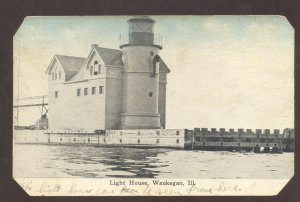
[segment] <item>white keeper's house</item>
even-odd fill
[[[147,16],[135,17],[128,20],[129,32],[127,37],[121,37],[122,41],[119,49],[110,49],[101,47],[96,44],[91,45],[91,50],[86,58],[61,55],[55,55],[52,60],[47,70],[49,86],[49,110],[48,114],[49,122],[49,129],[95,130],[108,129],[106,130],[121,129],[156,129],[165,128],[166,106],[166,93],[167,75],[170,71],[159,55],[159,52],[162,48],[160,35],[154,34],[154,27],[155,21]]]

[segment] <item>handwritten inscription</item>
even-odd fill
[[[51,185],[47,183],[42,183],[38,189],[35,191],[38,193],[43,194],[41,195],[55,193],[60,192],[61,188],[61,186],[62,185],[58,184]]]
[[[92,185],[88,184],[73,183],[71,184],[50,183],[44,182],[37,185],[31,180],[26,182],[20,183],[21,187],[27,192],[33,193],[36,195],[84,195],[91,196],[122,195],[179,195],[177,196],[186,195],[199,195],[203,194],[207,195],[211,195],[231,193],[238,193],[242,191],[242,190],[238,184],[226,183],[225,181],[221,181],[213,186],[208,186],[204,184],[198,185],[199,181],[191,180],[138,180],[108,180],[106,184],[97,185],[95,186],[94,182]]]

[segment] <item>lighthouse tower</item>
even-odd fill
[[[162,50],[161,43],[161,39],[160,35],[154,35],[154,27],[155,21],[149,17],[145,16],[140,16],[138,17],[134,17],[128,20],[129,32],[128,37],[128,41],[120,45],[122,52],[122,59],[124,64],[123,81],[123,85],[122,108],[120,129],[157,129],[162,128],[160,120],[159,107],[159,61],[160,63],[159,50]]]

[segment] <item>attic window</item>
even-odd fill
[[[98,67],[98,73],[101,74],[102,73],[101,64],[99,64]]]
[[[90,66],[90,75],[93,75],[93,66]]]
[[[97,63],[99,62],[95,61],[94,64],[94,75],[102,74],[101,73],[101,65]]]

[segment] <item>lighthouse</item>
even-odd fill
[[[161,98],[159,98],[159,89],[164,89],[160,87],[160,60],[159,52],[162,48],[161,40],[161,36],[154,34],[154,27],[155,21],[147,16],[137,16],[139,17],[134,17],[128,20],[128,26],[129,30],[128,35],[128,40],[120,45],[120,48],[122,52],[122,60],[124,64],[123,75],[123,83],[122,108],[120,129],[159,129],[163,127],[160,120],[159,105]]]

